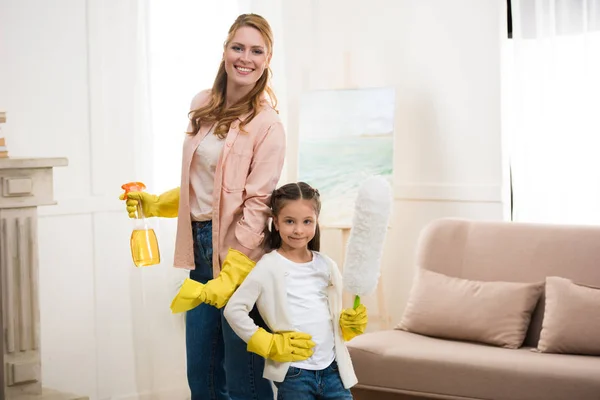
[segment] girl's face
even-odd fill
[[[317,217],[314,206],[313,200],[308,200],[300,199],[298,200],[288,201],[280,211],[278,215],[273,222],[281,237],[283,250],[306,249],[310,241],[314,238],[317,224]]]
[[[232,39],[227,45],[224,51],[223,56],[227,78],[227,87],[234,90],[249,86],[254,86],[266,69],[270,60],[270,56],[264,39],[260,31],[252,27],[246,26],[238,28]]]

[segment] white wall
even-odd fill
[[[90,395],[92,399],[133,399],[144,394],[166,399],[183,398],[185,391],[183,323],[181,317],[170,315],[169,304],[180,276],[169,268],[173,236],[159,237],[163,246],[162,266],[138,270],[131,265],[129,249],[130,223],[118,198],[121,184],[131,180],[144,180],[151,183],[151,138],[140,141],[145,119],[132,117],[145,114],[145,105],[139,101],[142,84],[135,59],[140,48],[135,1],[105,0],[1,0],[0,9],[0,109],[7,111],[7,124],[3,129],[11,156],[60,156],[69,158],[69,167],[55,169],[55,196],[59,205],[39,209],[39,239],[42,363],[43,384],[56,389]]]
[[[117,198],[121,182],[140,179],[152,182],[152,141],[142,141],[144,121],[131,116],[145,115],[145,105],[139,103],[140,78],[133,55],[140,49],[135,1],[109,0],[0,0],[0,108],[9,114],[5,132],[11,156],[66,156],[70,166],[56,170],[55,195],[60,204],[39,210],[43,377],[46,386],[90,395],[94,399],[150,398],[179,399],[185,394],[183,321],[169,314],[168,305],[180,276],[170,266],[172,247],[172,221],[165,221],[159,232],[164,259],[161,266],[137,271],[130,265],[128,243],[130,225]],[[394,216],[384,252],[383,280],[392,324],[400,318],[414,271],[413,254],[418,232],[426,223],[438,217],[457,216],[479,219],[501,219],[500,86],[500,41],[504,31],[504,0],[370,0],[287,1],[279,0],[251,0],[248,7],[270,19],[276,34],[276,54],[273,67],[278,91],[283,94],[281,112],[287,126],[289,148],[285,180],[296,179],[299,98],[303,91],[352,87],[393,86],[397,92],[394,180],[395,192]],[[327,251],[339,257],[340,249],[335,236],[327,238]]]
[[[311,90],[390,86],[396,90],[394,167],[394,214],[385,249],[382,276],[387,307],[393,326],[400,319],[414,272],[413,257],[417,237],[423,226],[435,218],[451,216],[478,219],[502,219],[501,123],[500,118],[500,62],[501,38],[505,36],[505,2],[501,0],[416,0],[391,1],[332,0],[325,2],[282,2],[288,99],[289,181],[296,178],[299,101],[301,94]],[[340,241],[332,238],[326,251],[341,254]],[[255,2],[265,11],[278,0]],[[371,298],[372,310],[378,309]]]

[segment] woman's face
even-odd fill
[[[238,29],[230,42],[225,49],[223,56],[227,75],[227,87],[234,90],[243,88],[248,86],[253,87],[262,75],[267,67],[270,60],[269,50],[260,32],[256,28],[245,26]]]

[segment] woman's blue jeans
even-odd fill
[[[245,342],[236,335],[223,316],[223,311],[207,304],[202,304],[186,313],[186,346],[188,383],[191,391],[191,400],[248,400],[252,399],[263,400],[270,400],[274,397],[271,382],[263,378],[264,359],[256,354],[247,352]],[[190,278],[203,283],[213,278],[212,265],[212,222],[192,222],[194,244],[195,270],[190,271]]]

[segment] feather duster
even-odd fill
[[[356,309],[360,303],[360,296],[368,295],[375,291],[380,274],[380,268],[384,242],[392,208],[392,193],[391,188],[387,180],[380,176],[374,176],[369,178],[360,186],[356,200],[352,226],[349,239],[347,245],[343,270],[343,279],[344,289],[350,293],[355,294],[354,308]]]

